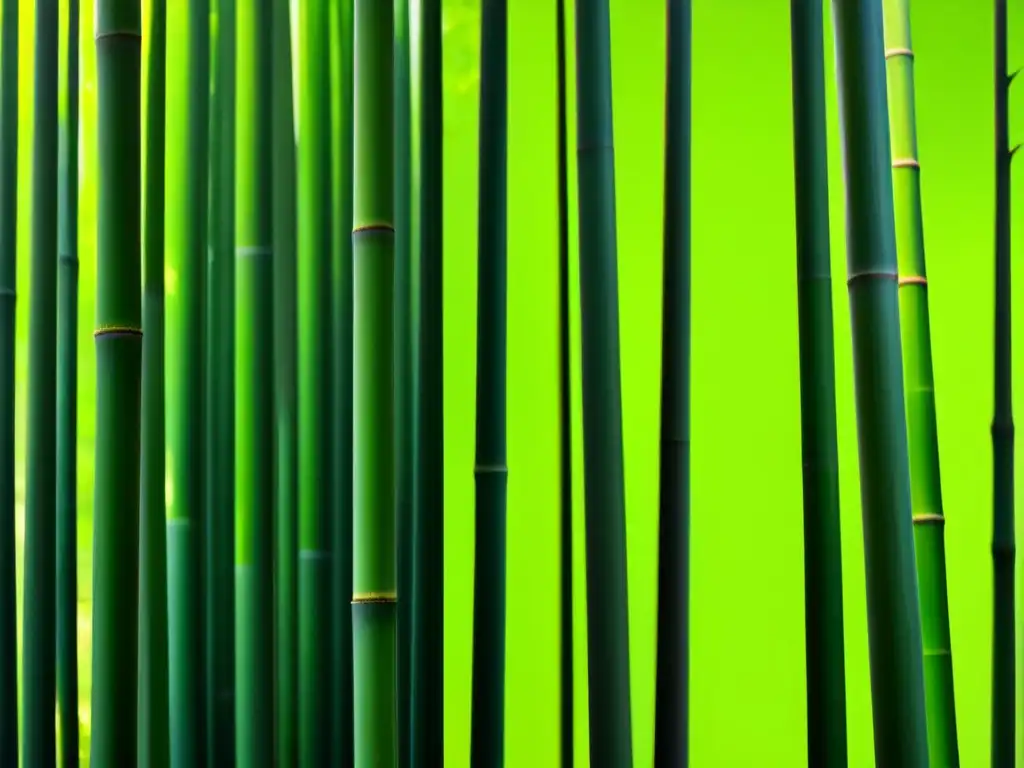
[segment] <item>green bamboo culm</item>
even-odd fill
[[[57,570],[56,661],[60,764],[65,768],[76,768],[79,760],[77,633],[76,523],[77,449],[77,331],[79,263],[77,249],[78,213],[78,136],[79,0],[67,0],[59,101],[58,175],[58,231],[57,494]]]
[[[1007,0],[995,0],[995,158],[996,200],[994,400],[994,413],[991,429],[993,452],[993,539],[992,546],[994,578],[992,730],[992,768],[1012,768],[1015,758],[1016,684],[1015,655],[1016,644],[1014,564],[1015,558],[1014,502],[1014,426],[1012,410],[1011,297],[1011,216],[1010,212],[1011,160],[1018,148],[1009,145],[1008,110],[1009,87],[1016,74],[1008,72]]]
[[[91,765],[129,768],[137,764],[137,732],[138,660],[140,463],[123,461],[123,456],[138,457],[141,445],[142,310],[141,299],[141,121],[142,17],[140,0],[100,0],[96,14],[96,45],[98,92],[98,161],[99,173],[96,338],[97,381],[93,577],[93,625]]]
[[[507,63],[508,13],[507,0],[483,0],[481,19],[478,236],[476,424],[475,499],[475,557],[471,713],[471,766],[498,768],[504,764],[506,608],[506,529],[508,476],[506,434],[507,338],[507,176],[508,86]]]
[[[354,757],[356,766],[397,766],[397,640],[395,503],[394,302],[394,147],[393,143],[394,9],[392,2],[354,0],[354,128],[352,242],[353,278],[353,408],[354,420],[352,629],[354,660]]]
[[[256,0],[237,4],[237,98],[235,186],[236,192],[235,319],[236,337],[234,367],[236,372],[235,421],[235,607],[236,751],[238,768],[255,768],[273,765],[273,573],[273,365],[271,339],[273,333],[272,192],[272,166],[265,161],[271,150],[272,0]]]
[[[204,487],[204,366],[206,271],[207,164],[210,25],[209,0],[181,0],[168,5],[168,36],[175,44],[176,65],[168,70],[167,93],[168,139],[166,161],[166,433],[169,681],[171,764],[177,768],[205,768],[203,604],[201,590]]]
[[[207,764],[213,766],[234,764],[235,734],[234,669],[234,577],[235,391],[235,273],[235,151],[236,4],[236,0],[213,0],[210,33],[210,73],[207,235],[205,350],[205,406],[206,474],[203,525],[203,579],[205,676],[203,689]]]
[[[688,766],[689,733],[690,475],[691,284],[691,160],[692,0],[668,0],[664,199],[660,479],[655,730],[655,766]]]
[[[442,0],[421,0],[419,9],[418,92],[419,105],[418,168],[418,311],[416,326],[417,389],[414,407],[415,429],[414,468],[416,488],[413,515],[412,548],[412,617],[410,686],[410,761],[414,766],[442,764],[444,757],[443,646],[444,480],[443,323],[443,97],[442,68]]]
[[[298,393],[299,539],[298,584],[299,610],[299,672],[298,695],[299,765],[304,768],[329,764],[331,718],[329,714],[328,670],[329,666],[330,551],[329,522],[330,483],[325,481],[330,470],[331,347],[330,342],[330,271],[331,267],[329,17],[328,0],[299,0],[299,128],[298,199],[299,221],[298,244]]]
[[[57,291],[58,159],[58,74],[59,0],[37,0],[35,10],[34,116],[32,167],[31,262],[29,309],[29,375],[24,567],[24,600],[22,650],[22,677],[24,686],[22,706],[22,765],[43,768],[54,767],[56,756],[54,719],[56,698],[55,662],[56,522]]]
[[[909,0],[883,0],[883,15],[897,251],[901,341],[911,482],[911,497],[924,664],[929,764],[951,768],[959,766],[944,546],[944,519],[942,501],[920,187],[920,167],[917,155],[915,103]]]
[[[632,766],[625,512],[619,342],[615,186],[612,111],[609,0],[576,0],[577,131],[582,368],[588,638],[590,723],[590,757],[593,768]]]
[[[297,764],[297,643],[298,639],[296,562],[298,549],[297,532],[296,351],[296,153],[292,78],[291,25],[289,0],[272,0],[272,81],[271,85],[272,99],[272,197],[274,365],[275,521],[274,597],[275,613],[274,669],[275,679],[275,748],[277,766],[292,766]]]
[[[556,0],[557,100],[557,189],[558,211],[558,308],[559,426],[560,554],[560,718],[561,768],[574,768],[573,616],[573,557],[572,520],[573,500],[572,477],[572,417],[571,400],[569,228],[568,180],[567,83],[566,28],[565,0]]]
[[[830,258],[824,52],[823,47],[823,10],[821,0],[791,0],[791,37],[797,241],[797,293],[799,320],[802,468],[803,474],[807,743],[810,765],[839,767],[847,765],[847,748],[840,519],[831,266]]]
[[[18,713],[16,595],[15,450],[16,263],[16,246],[18,138],[18,40],[19,0],[3,0],[0,28],[0,765],[18,765]]]
[[[888,168],[890,156],[881,4],[874,0],[832,0],[845,169],[848,280],[853,343],[869,629],[875,756],[877,764],[921,768],[929,765],[925,713],[921,631],[911,516],[910,478],[901,353],[896,251],[892,179]]]
[[[345,768],[353,765],[353,737],[352,552],[353,456],[352,343],[352,245],[353,39],[353,0],[331,0],[330,10],[331,148],[331,331],[331,451],[331,596],[330,707],[332,712],[330,765]]]
[[[412,525],[415,496],[414,475],[414,364],[412,212],[412,120],[410,0],[394,0],[394,157],[395,279],[395,434],[396,510],[398,601],[398,659],[397,663],[399,766],[409,765],[410,753],[411,631]]]
[[[145,99],[143,193],[143,310],[140,554],[139,695],[138,734],[140,768],[167,768],[170,758],[168,698],[167,575],[165,484],[164,333],[164,187],[166,35],[166,0],[150,0],[144,45],[148,45],[144,66]]]

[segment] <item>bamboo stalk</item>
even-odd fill
[[[0,34],[0,765],[18,765],[18,704],[16,599],[15,442],[16,273],[17,269],[16,248],[18,137],[18,58],[19,0],[3,0]]]
[[[853,343],[867,591],[875,750],[876,763],[911,768],[928,765],[920,615],[916,603],[917,587],[911,512],[910,479],[901,354],[892,179],[887,167],[890,154],[881,7],[875,0],[832,0],[844,152],[847,210],[847,263]]]
[[[807,702],[807,746],[810,765],[846,766],[847,754],[842,579],[831,267],[830,259],[824,56],[822,5],[819,0],[791,0],[791,28],[794,140],[797,229],[797,273],[800,351],[801,430],[804,513],[804,557]]]
[[[275,614],[275,721],[276,765],[293,766],[297,761],[297,643],[298,639],[296,562],[298,548],[297,533],[296,346],[296,153],[292,83],[291,23],[288,0],[273,0],[272,15],[272,182],[273,292],[275,395],[275,560],[274,564]]]
[[[329,696],[324,674],[329,664],[330,555],[329,520],[326,510],[330,500],[329,484],[324,481],[330,468],[330,342],[330,153],[329,6],[326,0],[299,0],[299,81],[303,86],[299,93],[300,127],[298,182],[299,225],[298,254],[298,356],[299,378],[298,406],[299,458],[299,690],[299,765],[306,768],[328,764],[330,744]]]
[[[60,89],[58,155],[58,232],[57,427],[57,613],[56,618],[57,654],[56,663],[58,708],[60,723],[60,764],[66,768],[77,768],[79,755],[77,635],[76,521],[77,461],[77,327],[79,262],[77,253],[78,215],[78,122],[79,0],[67,0],[64,70]]]
[[[211,18],[210,99],[207,242],[209,257],[207,261],[205,401],[208,409],[205,426],[207,479],[205,487],[203,595],[205,615],[205,652],[204,707],[207,761],[210,766],[233,764],[235,751],[234,652],[234,478],[235,356],[234,349],[235,257],[235,154],[236,0],[215,0]]]
[[[273,368],[272,349],[266,343],[273,333],[272,220],[271,216],[272,166],[265,161],[271,150],[271,0],[256,0],[238,4],[238,67],[235,184],[236,193],[235,316],[236,413],[234,443],[237,453],[235,477],[235,646],[237,757],[239,768],[273,765],[272,585],[273,443]]]
[[[140,587],[139,668],[140,682],[138,731],[140,768],[167,768],[170,758],[168,696],[168,609],[165,485],[164,278],[164,204],[166,64],[166,0],[151,0],[147,29],[148,57],[145,77],[146,101],[144,159],[143,220],[144,277],[143,314],[140,551]]]
[[[440,764],[444,760],[443,649],[444,582],[443,578],[444,546],[443,267],[443,109],[441,0],[421,0],[418,68],[419,112],[419,180],[418,201],[419,310],[416,353],[418,369],[414,428],[417,432],[414,461],[417,487],[413,517],[412,634],[410,740],[411,763],[415,766]]]
[[[692,0],[667,0],[667,52],[664,201],[662,363],[657,641],[655,725],[655,766],[688,766],[689,733],[690,437],[691,317],[691,132]]]
[[[991,429],[993,452],[993,539],[992,546],[994,577],[992,731],[992,768],[1012,768],[1015,758],[1016,684],[1015,653],[1016,644],[1014,564],[1015,556],[1014,505],[1014,426],[1012,410],[1011,283],[1011,160],[1018,148],[1009,145],[1008,114],[1009,87],[1016,73],[1009,73],[1007,63],[1007,0],[995,0],[995,141],[996,200],[994,413]]]
[[[615,188],[612,111],[609,0],[576,0],[577,132],[583,392],[584,473],[586,516],[586,542],[591,765],[620,767],[632,765],[626,551],[618,313]]]
[[[481,20],[479,156],[476,422],[476,460],[475,467],[476,503],[471,732],[471,765],[498,768],[504,764],[504,724],[506,624],[506,529],[508,476],[506,434],[507,338],[507,156],[508,110],[507,39],[508,15],[507,0],[483,0]]]
[[[898,268],[901,341],[905,386],[911,486],[911,499],[924,657],[925,697],[930,764],[952,767],[959,765],[945,566],[944,527],[927,290],[923,227],[920,196],[920,168],[917,151],[915,103],[909,0],[883,0],[883,15]]]
[[[91,719],[91,765],[132,767],[137,763],[138,624],[140,464],[122,461],[122,455],[138,457],[140,446],[142,340],[141,273],[141,3],[137,0],[102,0],[97,7],[96,28],[98,86],[99,188],[96,343],[97,371],[95,516],[93,570],[93,669]]]
[[[22,707],[23,746],[22,761],[25,766],[48,768],[56,763],[54,709],[56,698],[55,664],[56,442],[57,322],[58,126],[58,54],[59,0],[37,0],[35,12],[34,125],[32,172],[31,272],[29,306],[29,387],[24,560],[25,564],[22,663],[24,688]]]
[[[331,83],[331,186],[332,190],[331,327],[332,404],[331,439],[332,514],[331,539],[331,671],[330,697],[332,717],[331,738],[331,765],[346,768],[353,764],[353,695],[352,596],[353,412],[353,336],[352,250],[353,76],[353,0],[333,0],[330,7],[331,39],[330,45]]]
[[[209,0],[182,0],[168,6],[168,36],[176,52],[176,66],[169,69],[167,87],[168,138],[166,164],[167,257],[166,314],[166,470],[169,486],[167,510],[168,600],[171,760],[175,768],[204,768],[206,760],[202,682],[205,678],[202,585],[204,477],[204,353],[205,337],[207,176],[209,64]]]
[[[397,766],[396,637],[397,626],[395,528],[394,277],[394,48],[394,4],[375,0],[355,0],[353,88],[354,121],[352,244],[354,306],[353,323],[353,440],[354,470],[352,620],[354,663],[354,754],[356,766]]]
[[[557,173],[558,219],[558,307],[559,425],[560,464],[559,471],[560,501],[560,724],[561,768],[573,768],[574,764],[573,557],[572,521],[573,503],[572,474],[572,437],[570,327],[568,165],[566,28],[565,0],[556,0],[557,74]]]

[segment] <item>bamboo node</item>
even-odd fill
[[[905,168],[920,170],[920,164],[918,160],[914,158],[897,158],[892,160],[892,169]]]
[[[847,282],[847,286],[852,286],[856,281],[873,279],[876,280],[887,280],[898,281],[898,274],[894,271],[872,270],[859,272],[848,275]]]
[[[64,253],[59,255],[58,260],[58,264],[67,264],[73,266],[77,268],[79,264],[79,261],[76,255],[71,253]]]
[[[142,337],[143,333],[142,328],[131,326],[109,325],[111,326],[101,326],[94,331],[94,337],[98,338],[105,335],[125,335]]]
[[[137,39],[141,41],[142,37],[141,31],[133,29],[114,29],[110,30],[106,30],[95,33],[93,41],[98,42],[105,39],[118,38],[122,38]]]
[[[327,560],[329,557],[329,551],[319,550],[302,549],[299,553],[300,560]]]
[[[365,234],[394,234],[395,230],[394,226],[389,223],[370,223],[354,227],[352,231],[353,236]]]
[[[397,593],[394,591],[386,591],[378,592],[372,591],[368,592],[353,593],[351,602],[353,605],[362,604],[393,604],[397,602]]]
[[[895,48],[886,49],[885,54],[885,59],[888,60],[892,58],[905,57],[912,59],[914,58],[914,53],[910,48],[901,47]]]
[[[898,277],[898,286],[901,287],[909,285],[918,285],[926,287],[927,285],[927,279],[925,276],[912,275]]]
[[[931,513],[917,513],[912,516],[913,525],[944,525],[945,520],[943,514]]]
[[[16,299],[17,294],[15,288],[9,288],[5,287],[0,289],[0,298],[9,298]]]
[[[507,464],[476,464],[474,468],[474,474],[497,474],[508,475],[508,469]]]
[[[272,256],[272,248],[269,246],[238,246],[235,250],[236,258],[240,259],[245,258],[268,257]]]

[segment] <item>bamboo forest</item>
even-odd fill
[[[459,767],[945,768],[1024,765],[1016,578],[1011,255],[1011,171],[1019,139],[1015,76],[1024,59],[1024,0],[728,0],[0,0],[0,768]]]

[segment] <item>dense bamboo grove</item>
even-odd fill
[[[451,222],[446,207],[445,18],[441,0],[148,0],[98,0],[87,22],[97,65],[97,146],[84,146],[80,131],[80,0],[36,0],[32,84],[31,218],[29,263],[17,264],[19,2],[3,0],[0,35],[0,765],[193,767],[330,766],[433,768],[445,764],[446,495],[446,271]],[[846,245],[875,762],[880,766],[959,766],[938,436],[925,249],[909,0],[831,0],[836,89],[840,105]],[[638,755],[627,537],[625,342],[621,343],[615,128],[613,17],[609,0],[554,0],[552,27],[557,242],[548,255],[553,275],[558,503],[547,511],[558,534],[560,764],[575,764],[574,727],[585,707],[589,765],[625,768]],[[789,32],[795,273],[803,506],[782,511],[803,524],[807,764],[844,767],[851,759],[840,513],[838,376],[830,234],[825,12],[817,0],[790,0]],[[513,231],[511,174],[518,146],[511,130],[511,2],[480,0],[475,207],[475,347],[474,403],[475,455],[460,471],[475,484],[468,761],[475,768],[504,766],[508,752],[511,531],[520,513],[509,487],[517,469],[510,439]],[[691,606],[691,454],[694,315],[693,264],[707,255],[694,248],[693,1],[666,0],[661,201],[661,295],[655,644],[653,755],[656,768],[689,765],[692,747]],[[994,582],[991,762],[1012,767],[1016,745],[1010,209],[1010,140],[1007,0],[995,0],[995,281],[992,562]],[[91,660],[77,657],[78,395],[83,363],[95,363],[95,467],[85,483],[93,499]],[[79,157],[90,151],[98,161],[94,346],[80,351]],[[573,504],[583,505],[588,697],[574,697]],[[19,269],[30,273],[26,445],[15,440],[15,286]],[[25,456],[24,614],[17,642],[15,466]],[[580,360],[581,443],[572,443],[572,353]],[[572,258],[578,259],[579,350],[571,348]],[[83,666],[91,670],[88,728],[78,712]],[[582,453],[582,498],[572,490],[573,452]]]

